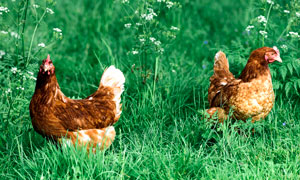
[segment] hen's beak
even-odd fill
[[[279,55],[273,60],[280,62],[281,64],[282,62],[282,60]]]
[[[44,72],[45,72],[49,70],[49,66],[47,65],[45,65],[44,68]]]

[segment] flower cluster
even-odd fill
[[[4,13],[8,13],[9,11],[10,10],[6,7],[4,7],[0,6],[0,15],[2,15]]]
[[[20,72],[22,71],[20,70],[16,67],[12,67],[11,70],[11,71],[13,74],[20,75],[23,79],[24,80],[28,79],[26,78],[33,80],[37,81],[36,80],[36,77],[32,76],[35,74],[33,72],[29,71],[27,71],[27,73]]]
[[[153,17],[156,16],[157,16],[157,15],[152,8],[147,8],[147,12],[148,11],[146,14],[142,14],[141,17],[142,18],[143,18],[148,21],[154,20],[153,19]]]
[[[267,35],[268,33],[266,31],[260,30],[259,33],[266,38],[269,37]]]
[[[300,38],[300,34],[299,36],[298,32],[290,32],[286,35],[289,36],[291,36],[293,38]]]
[[[7,94],[11,93],[12,92],[10,88],[9,88],[4,92]]]
[[[170,8],[175,4],[173,2],[169,1],[167,1],[166,4],[167,8],[171,9]]]
[[[52,9],[48,8],[46,8],[46,12],[50,14],[54,14],[54,11]]]
[[[46,45],[43,43],[39,43],[38,46],[44,48]]]
[[[40,6],[36,4],[31,5],[35,8],[39,8]],[[52,11],[52,10],[51,9],[51,11]]]
[[[0,33],[5,35],[9,33],[6,31],[2,31],[4,30],[0,31]]]
[[[2,50],[0,50],[0,58],[2,58],[6,53]]]
[[[257,17],[258,22],[264,24],[262,25],[266,26],[267,20],[265,17],[266,16],[261,15]]]
[[[274,2],[271,0],[267,0],[267,3],[271,5],[274,5]]]
[[[62,34],[63,36],[62,31],[62,30],[58,28],[53,28],[53,32],[55,37],[58,39],[62,39]]]
[[[10,35],[15,38],[18,39],[20,39],[20,37],[18,33],[14,32],[10,32]]]
[[[246,31],[249,32],[251,31],[252,28],[253,30],[254,26],[253,25],[249,25],[248,27],[247,25]]]
[[[126,23],[128,24],[124,24],[125,29],[126,28],[130,28],[132,24],[130,23]]]

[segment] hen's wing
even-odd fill
[[[108,127],[118,121],[122,112],[120,103],[121,97],[124,87],[125,78],[122,72],[113,66],[104,71],[98,90],[93,94],[89,96],[85,99],[79,100],[74,100],[66,98],[65,97],[65,101],[56,100],[53,112],[56,117],[61,120],[61,122],[65,128],[69,130],[88,129],[96,129]]]

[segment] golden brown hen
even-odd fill
[[[229,66],[228,61],[224,53],[220,51],[215,55],[214,72],[210,79],[210,86],[208,92],[208,98],[210,107],[207,111],[211,116],[217,112],[219,122],[223,122],[228,116],[230,109],[232,109],[234,118],[239,119],[244,121],[249,118],[252,118],[252,123],[266,117],[272,109],[275,98],[272,85],[272,81],[270,71],[268,64],[272,63],[276,61],[282,62],[279,51],[276,47],[271,48],[269,47],[263,47],[253,51],[251,54],[247,63],[239,78],[235,79],[233,75],[229,70]]]
[[[61,142],[63,137],[69,137],[65,142],[74,144],[77,142],[81,145],[86,145],[94,151],[98,148],[103,149],[111,145],[115,137],[115,131],[112,125],[117,122],[121,114],[121,106],[120,102],[122,93],[124,88],[125,77],[121,71],[112,66],[105,70],[102,76],[99,87],[96,92],[84,99],[78,100],[74,100],[67,97],[62,93],[58,84],[55,73],[55,68],[48,54],[47,59],[43,61],[38,74],[35,91],[30,104],[30,114],[33,126],[36,131],[43,136]]]

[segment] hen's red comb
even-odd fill
[[[48,54],[46,61],[46,62],[50,62],[50,55]]]

